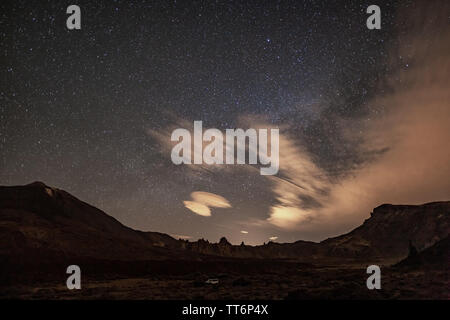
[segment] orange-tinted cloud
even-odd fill
[[[211,216],[211,212],[208,206],[205,205],[194,201],[183,201],[184,206],[188,209],[197,214],[203,216]]]
[[[285,136],[284,146],[280,143],[280,156],[281,172],[291,183],[280,180],[275,182],[274,191],[280,204],[272,207],[268,221],[277,227],[304,231],[315,235],[319,239],[334,233],[359,225],[374,207],[384,203],[401,203],[416,204],[440,200],[450,200],[450,92],[448,88],[450,81],[450,34],[446,25],[448,18],[444,13],[449,10],[427,10],[433,13],[433,19],[417,19],[414,15],[408,20],[408,39],[399,39],[405,46],[391,52],[395,57],[408,56],[411,63],[406,66],[399,66],[396,73],[384,79],[389,83],[389,93],[377,95],[371,103],[385,106],[386,113],[378,118],[372,120],[372,124],[362,137],[364,142],[359,154],[372,154],[374,150],[385,150],[374,158],[365,162],[359,167],[337,181],[327,178],[327,173],[316,166],[307,152],[294,144],[294,139]],[[348,135],[361,135],[350,128],[346,128]],[[441,30],[441,33],[433,38],[433,30]],[[307,207],[311,199],[317,204]],[[421,16],[428,16],[421,11]]]
[[[230,208],[231,206],[228,200],[223,197],[219,195],[207,192],[196,191],[191,193],[191,197],[194,201],[183,201],[184,206],[193,212],[199,215],[204,216],[211,216],[211,212],[210,207],[223,208]]]

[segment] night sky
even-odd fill
[[[256,244],[270,241],[319,240],[345,232],[361,224],[369,215],[372,208],[383,203],[419,203],[450,199],[449,110],[449,2],[386,1],[171,1],[1,1],[0,46],[0,185],[16,185],[39,181],[67,191],[113,216],[126,225],[142,230],[164,232],[178,237],[216,241],[224,235],[232,242]],[[280,170],[277,176],[263,176],[251,165],[174,165],[170,159],[170,134],[174,128],[192,128],[193,120],[202,120],[205,128],[280,128]],[[72,4],[81,6],[81,30],[66,30],[66,7]],[[366,8],[372,4],[381,6],[382,30],[368,30]],[[209,216],[200,216],[185,206],[186,201],[203,203],[216,200]]]

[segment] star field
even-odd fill
[[[377,1],[382,10],[382,29],[373,31],[366,28],[368,1],[78,1],[82,14],[82,30],[68,30],[65,26],[67,1],[6,1],[1,4],[1,36],[0,149],[0,185],[23,184],[38,180],[65,190],[105,211],[131,227],[215,240],[224,235],[234,242],[247,241],[260,243],[275,235],[285,242],[303,237],[321,238],[281,229],[249,227],[247,221],[266,219],[270,206],[279,201],[272,190],[273,183],[239,168],[222,172],[196,171],[172,165],[168,151],[148,131],[164,132],[179,121],[202,120],[205,125],[222,130],[239,127],[242,117],[263,119],[266,123],[280,128],[305,150],[321,172],[317,175],[334,181],[346,176],[355,168],[386,150],[377,148],[373,153],[360,153],[360,142],[374,119],[385,114],[385,105],[373,98],[388,89],[380,85],[382,78],[398,69],[408,69],[413,61],[408,56],[396,57],[393,65],[391,51],[398,46],[396,14],[399,5],[393,1]],[[194,216],[182,204],[194,190],[222,195],[231,202],[233,208],[218,208],[210,218]],[[342,127],[358,133],[350,139]],[[304,195],[304,201],[313,204],[315,199]],[[239,232],[244,228],[251,229],[248,235]],[[281,163],[280,178],[286,177]]]

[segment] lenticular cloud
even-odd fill
[[[229,201],[222,196],[207,192],[196,191],[191,193],[191,197],[193,201],[183,201],[184,206],[188,209],[197,214],[203,216],[211,216],[211,212],[210,207],[223,208],[231,208]]]

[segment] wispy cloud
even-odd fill
[[[397,67],[397,72],[386,79],[390,88],[389,93],[376,96],[371,103],[385,106],[386,114],[374,119],[362,138],[364,142],[361,147],[359,154],[374,154],[374,150],[383,150],[337,181],[328,178],[326,171],[315,165],[307,151],[298,146],[298,140],[285,136],[280,142],[280,153],[281,175],[285,180],[276,180],[273,189],[280,204],[272,206],[268,220],[271,224],[284,229],[291,229],[323,234],[341,228],[348,228],[359,224],[372,208],[382,203],[420,203],[448,199],[450,187],[450,104],[450,92],[447,87],[450,82],[450,56],[445,53],[450,51],[450,32],[444,31],[438,36],[441,40],[430,38],[433,30],[449,30],[444,27],[446,19],[441,9],[440,14],[429,21],[421,20],[414,21],[408,20],[409,34],[415,34],[409,39],[402,39],[402,43],[408,43],[407,47],[400,47],[399,52],[393,50],[392,55],[408,57],[409,62]],[[360,135],[346,128],[348,134]]]
[[[288,124],[280,128],[279,154],[281,159],[279,175],[259,177],[258,187],[272,193],[273,201],[268,201],[266,217],[249,216],[243,211],[240,221],[243,228],[250,226],[256,228],[279,228],[283,231],[296,231],[299,236],[317,240],[346,231],[360,224],[373,208],[383,203],[421,203],[439,200],[448,200],[450,187],[450,113],[448,84],[450,80],[450,48],[450,34],[447,27],[448,21],[447,10],[439,9],[430,4],[428,8],[413,8],[412,12],[420,13],[422,18],[402,12],[403,17],[411,17],[398,25],[408,27],[407,38],[399,38],[400,47],[391,49],[392,64],[391,73],[381,80],[384,89],[367,104],[383,106],[385,112],[372,117],[363,132],[357,125],[346,125],[346,119],[337,119],[338,127],[344,138],[344,143],[355,145],[355,156],[363,160],[337,177],[330,175],[328,169],[323,168],[302,138],[301,133],[295,135]],[[198,173],[201,178],[203,171],[217,178],[214,182],[221,183],[225,172],[230,175],[244,172],[248,175],[259,175],[259,170],[250,165],[186,165],[188,174]],[[183,202],[187,208],[199,215],[211,216],[211,203],[223,204],[227,202],[193,193],[192,200]],[[176,127],[191,128],[193,123],[182,119],[172,128],[167,128],[161,131],[150,130],[149,134],[158,139],[169,155],[173,144],[170,140],[170,131]],[[243,128],[269,128],[274,127],[262,117],[241,115],[236,124]],[[249,190],[253,197],[251,201],[259,201],[253,190]],[[432,37],[436,30],[441,30],[440,34]],[[450,4],[440,2],[446,9]],[[405,62],[397,57],[408,57]],[[434,17],[423,20],[423,16]],[[355,141],[360,142],[356,147]]]
[[[289,229],[296,228],[298,224],[308,220],[321,204],[325,200],[326,194],[330,186],[326,173],[314,164],[309,155],[298,143],[298,141],[291,138],[283,133],[280,137],[280,153],[281,173],[280,177],[271,177],[273,184],[273,191],[276,196],[278,203],[271,207],[270,212],[269,222],[279,227]]]

